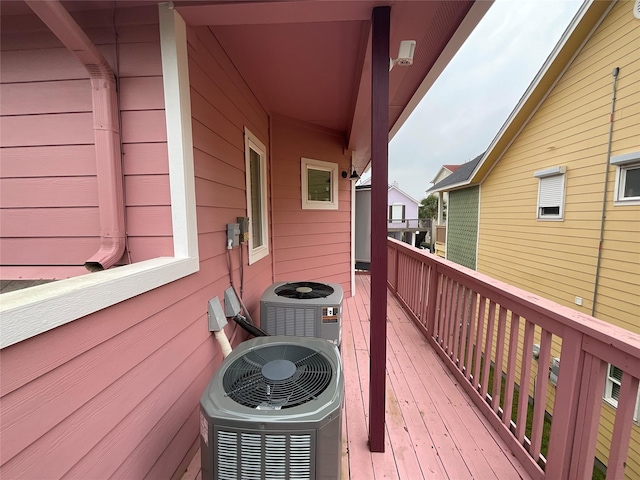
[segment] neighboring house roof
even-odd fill
[[[393,190],[397,191],[398,192],[404,196],[409,200],[413,202],[418,205],[421,203],[408,194],[400,189],[397,185],[398,184],[393,184],[388,186],[388,191]]]
[[[409,200],[413,202],[419,206],[420,202],[402,190],[396,185],[390,184],[392,185],[388,185],[388,191],[392,190],[392,189],[398,192],[404,196]],[[356,190],[364,190],[371,189],[371,182],[370,184],[371,179],[370,178],[366,180],[365,179],[365,183],[355,186]]]
[[[557,82],[569,66],[574,58],[594,32],[596,27],[615,2],[611,0],[607,1],[599,1],[591,0],[585,2],[578,11],[540,70],[484,154],[471,173],[465,177],[461,175],[453,179],[453,175],[445,179],[447,183],[441,182],[430,189],[426,192],[446,190],[482,182],[542,104]]]
[[[458,169],[461,165],[443,165],[430,183],[434,184],[437,183],[444,178],[450,175]]]
[[[427,194],[442,191],[446,191],[451,189],[451,186],[461,184],[468,180],[481,160],[484,154],[480,154],[469,162],[459,165],[455,172],[448,176],[426,191]]]

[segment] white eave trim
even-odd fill
[[[4,348],[141,294],[191,274],[199,270],[193,157],[186,31],[185,23],[169,3],[159,4],[161,45],[168,139],[169,168],[174,248],[174,257],[161,257],[129,265],[2,294],[0,304],[0,348]]]

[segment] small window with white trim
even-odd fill
[[[616,166],[616,175],[614,197],[614,205],[640,205],[640,151],[626,154],[615,156],[611,158],[611,164]]]
[[[266,179],[266,148],[262,142],[245,127],[245,156],[246,178],[247,212],[249,219],[249,239],[248,243],[249,255],[249,264],[252,264],[268,255],[269,251],[268,242],[267,190]]]
[[[338,210],[338,164],[305,158],[301,158],[301,165],[302,203],[302,209],[327,209]]]
[[[534,172],[534,176],[539,179],[539,183],[537,207],[537,219],[562,220],[564,215],[564,203],[565,191],[566,167],[562,166],[558,166],[547,169]]]
[[[405,221],[405,205],[397,203],[395,203],[389,206],[388,212],[389,216],[389,221],[392,223],[400,223]]]
[[[621,384],[623,371],[617,367],[609,363],[607,370],[607,376],[605,385],[604,400],[610,405],[617,409],[619,397],[621,390]],[[635,407],[633,420],[638,423],[640,402],[640,391],[639,391]]]

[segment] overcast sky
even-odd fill
[[[391,142],[389,149],[389,182],[398,181],[398,187],[419,201],[426,196],[425,192],[443,164],[459,164],[471,160],[487,148],[537,73],[581,5],[583,0],[496,0],[479,24]]]

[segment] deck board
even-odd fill
[[[345,380],[345,407],[343,413],[343,443],[342,480],[396,479],[401,480],[427,479],[450,480],[477,479],[526,479],[530,478],[503,442],[487,423],[441,360],[392,295],[388,293],[385,453],[371,453],[368,447],[369,388],[369,296],[370,276],[357,274],[357,295],[344,300],[343,309],[342,355]],[[192,461],[190,476],[182,480],[193,478],[193,466],[200,464]]]

